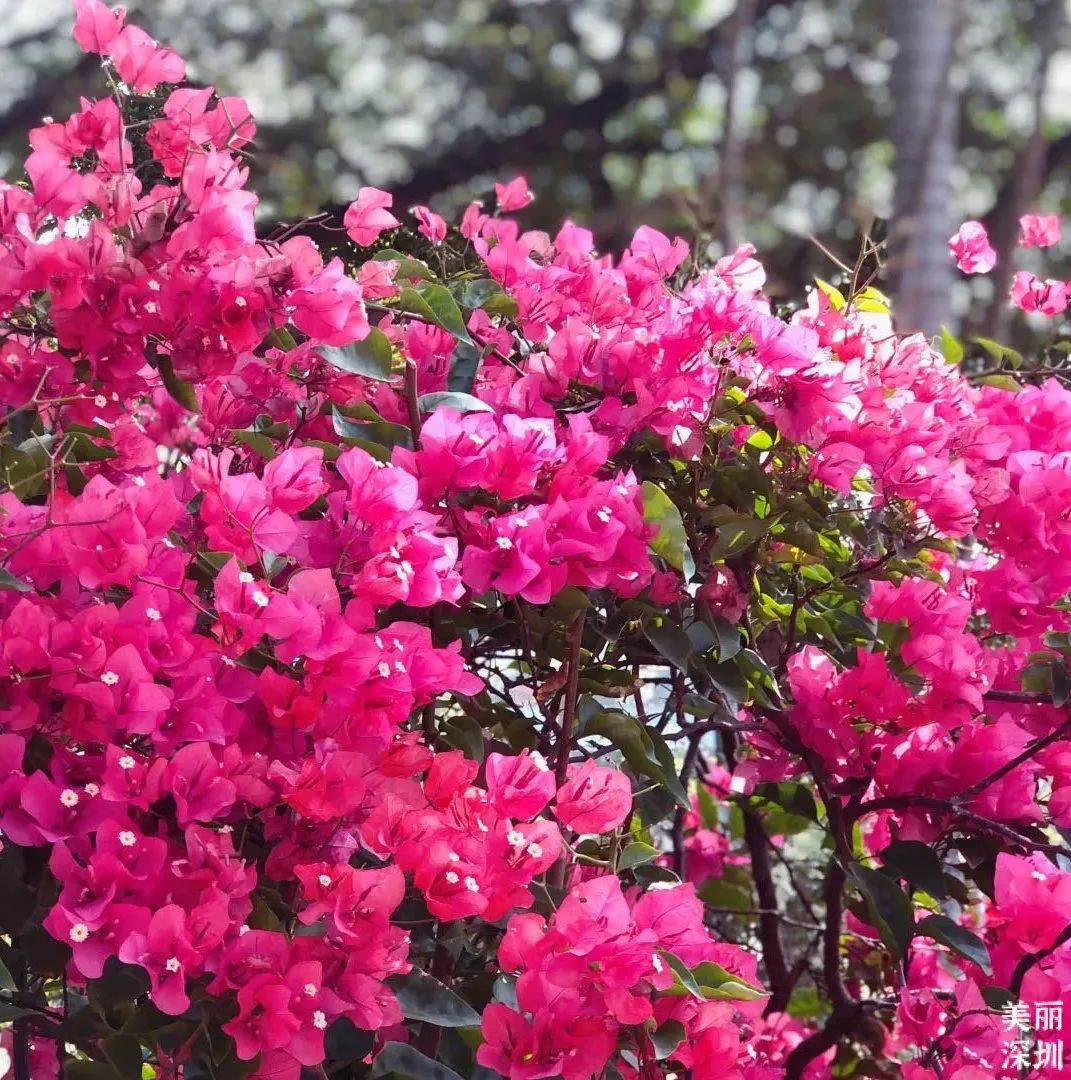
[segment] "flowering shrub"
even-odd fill
[[[37,1080],[351,1077],[776,1078],[864,1076],[967,1080],[1039,1069],[1066,1076],[1052,1018],[1071,991],[1071,678],[1071,394],[1058,379],[960,374],[961,343],[895,335],[882,296],[857,280],[817,289],[795,313],[772,312],[751,247],[697,268],[683,243],[642,227],[620,259],[598,255],[583,227],[525,233],[511,217],[533,198],[522,178],[496,185],[496,214],[472,203],[457,229],[425,206],[412,209],[420,240],[402,230],[388,193],[362,188],[344,218],[351,249],[329,261],[299,232],[257,237],[245,155],[256,129],[244,102],[182,84],[184,62],[97,0],[76,0],[78,44],[102,57],[110,95],[31,131],[26,184],[0,186],[0,405],[0,864],[0,1076]],[[1012,296],[1029,311],[1062,310],[1066,285],[1017,276]],[[950,243],[964,270],[985,271],[995,258],[981,227],[971,222]],[[1053,244],[1060,222],[1030,215],[1022,245]]]

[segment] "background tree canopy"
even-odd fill
[[[1005,305],[986,302],[1008,286],[999,269],[991,281],[954,282],[944,239],[964,217],[983,217],[1004,252],[1014,246],[1016,217],[1031,205],[1067,210],[1071,133],[1071,63],[1064,0],[641,0],[290,0],[134,0],[130,15],[193,60],[191,78],[249,98],[259,120],[254,181],[266,219],[295,219],[349,202],[360,183],[391,189],[401,207],[425,201],[444,211],[487,193],[493,180],[523,171],[539,196],[525,223],[549,227],[565,215],[592,227],[604,245],[622,245],[641,221],[721,247],[747,238],[783,273],[772,294],[789,295],[814,276],[836,277],[836,266],[810,237],[850,264],[875,218],[894,222],[881,283],[896,294],[900,323],[933,331],[967,311],[973,288],[978,329],[1005,335]],[[94,58],[80,55],[70,39],[67,0],[2,0],[4,64],[0,65],[0,146],[4,169],[15,174],[27,125],[69,108]]]

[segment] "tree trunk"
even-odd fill
[[[959,0],[887,0],[890,32],[899,47],[891,75],[894,104],[892,136],[896,153],[894,210],[888,237],[890,284],[895,301],[894,312],[901,330],[917,329],[933,335],[950,319],[949,293],[955,271],[946,243],[955,228],[951,205],[953,173],[958,145],[958,96],[950,80],[959,32]]]

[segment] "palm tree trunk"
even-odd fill
[[[894,108],[892,135],[896,154],[894,208],[889,233],[890,286],[895,299],[894,312],[901,330],[919,329],[931,335],[950,319],[949,293],[955,271],[946,244],[955,227],[952,211],[952,183],[958,145],[958,96],[950,79],[960,27],[959,0],[887,0],[890,33],[899,46],[892,73]]]

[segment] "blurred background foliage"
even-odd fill
[[[795,298],[813,277],[837,278],[836,258],[853,265],[863,234],[889,235],[880,285],[895,294],[901,324],[933,331],[971,311],[972,329],[995,336],[1013,333],[998,297],[1008,290],[1004,276],[968,282],[955,273],[944,242],[964,217],[984,218],[1007,265],[1019,212],[1037,206],[1056,211],[1071,204],[1071,57],[1065,0],[430,0],[131,0],[130,17],[187,56],[191,80],[248,96],[259,123],[254,176],[266,224],[344,207],[362,183],[391,189],[402,208],[424,201],[447,213],[489,193],[493,182],[523,171],[539,198],[523,215],[524,225],[553,229],[564,216],[588,225],[606,247],[622,246],[640,222],[683,234],[710,256],[743,239],[754,242],[770,269],[772,295]],[[79,55],[71,39],[68,0],[0,0],[0,169],[17,179],[28,126],[76,106],[78,93],[97,93],[96,58]]]

